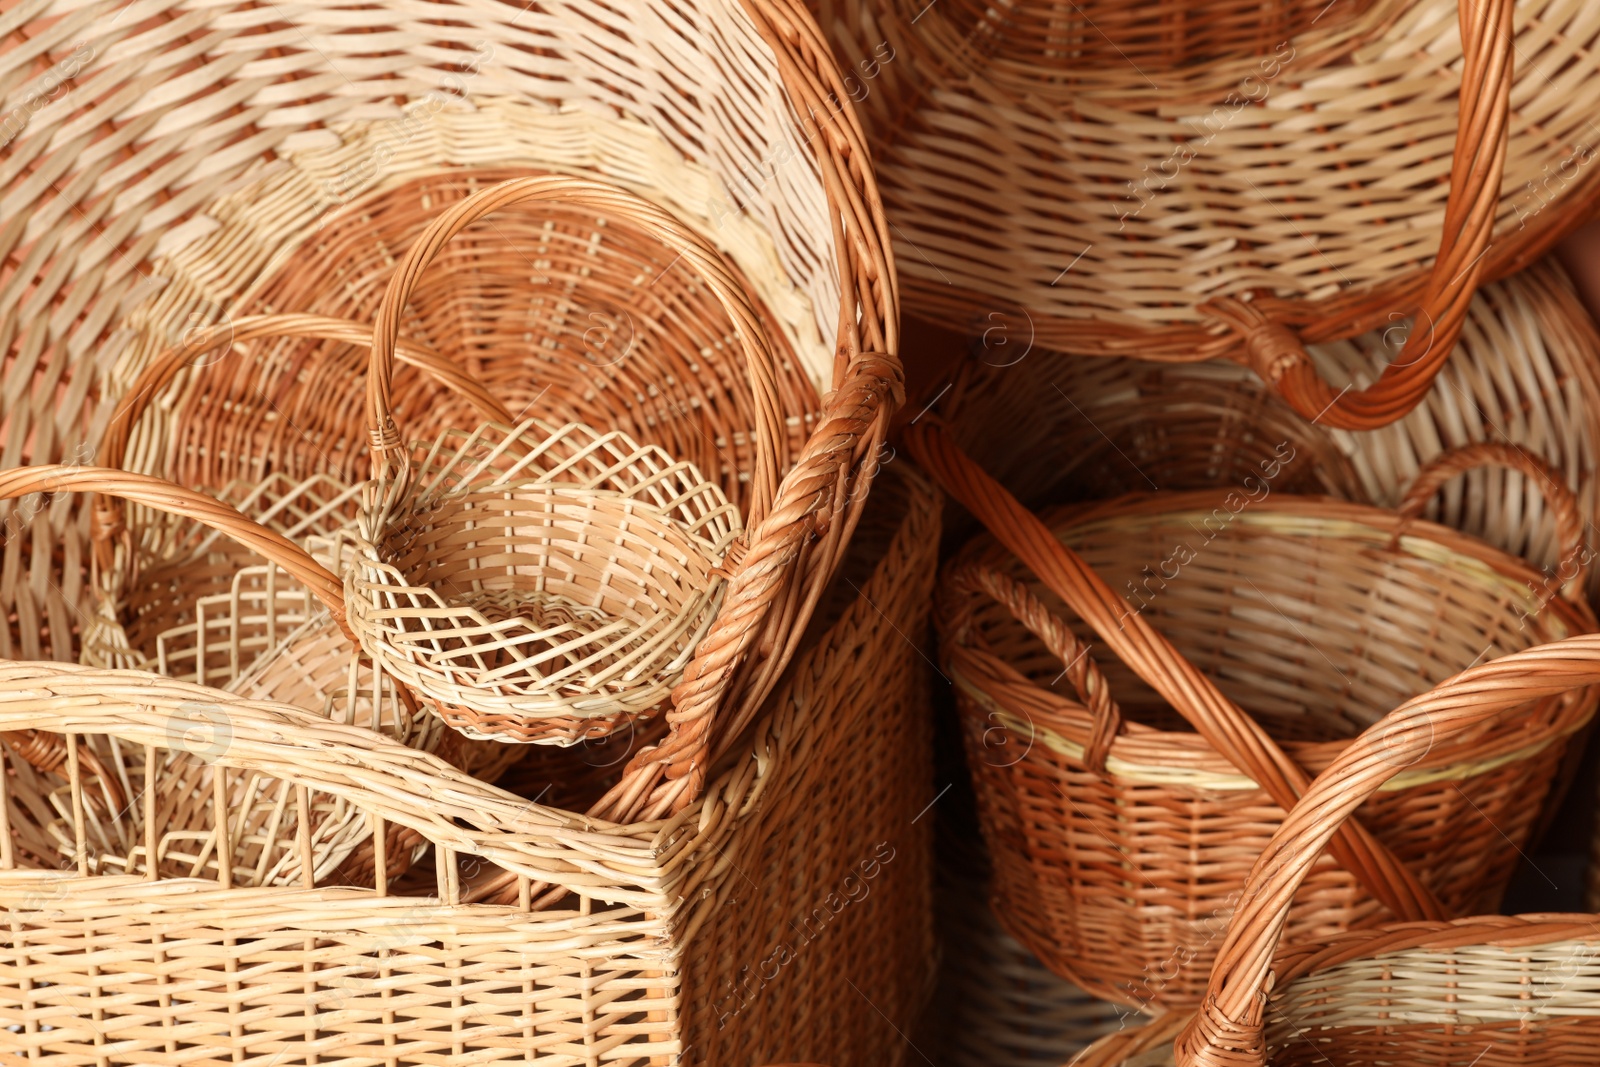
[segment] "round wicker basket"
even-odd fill
[[[1371,429],[1394,421],[1416,405],[1454,347],[1473,288],[1526,265],[1590,213],[1600,187],[1589,117],[1600,98],[1600,23],[1584,0],[1349,0],[1330,4],[1209,0],[1204,4],[924,2],[920,0],[820,0],[816,7],[846,67],[874,142],[886,209],[895,228],[908,310],[965,329],[996,311],[1027,312],[1043,348],[1171,362],[1227,357],[1249,366],[1303,416],[1340,429]],[[1411,335],[1375,381],[1347,391],[1327,383],[1304,347],[1376,327]]]
[[[1593,915],[1476,916],[1451,922],[1388,925],[1309,942],[1283,939],[1286,915],[1333,831],[1406,766],[1437,745],[1455,745],[1522,704],[1566,696],[1600,682],[1600,638],[1590,634],[1530,649],[1472,669],[1407,702],[1348,746],[1285,819],[1254,867],[1213,969],[1200,1013],[1174,1013],[1141,1030],[1108,1036],[1073,1061],[1074,1067],[1242,1067],[1408,1063],[1437,1067],[1532,1065],[1558,1067],[1590,1061],[1600,1036],[1592,993],[1600,974],[1600,917]]]
[[[1423,465],[1449,449],[1482,442],[1513,444],[1531,452],[1560,474],[1588,521],[1600,514],[1600,483],[1592,476],[1600,456],[1600,334],[1559,265],[1547,257],[1525,271],[1483,287],[1473,298],[1459,345],[1422,403],[1403,419],[1376,431],[1343,431],[1301,419],[1247,370],[1227,362],[1155,366],[1127,360],[1058,360],[1039,353],[1016,359],[996,343],[980,348],[959,370],[936,410],[962,448],[1030,508],[1152,490],[1171,491],[1236,486],[1286,445],[1297,457],[1273,479],[1273,492],[1323,494],[1393,508]],[[1425,514],[1548,570],[1558,564],[1561,551],[1540,483],[1515,470],[1487,467],[1467,472],[1432,500]],[[1386,346],[1382,331],[1353,340],[1316,345],[1310,351],[1332,381],[1356,380]]]
[[[1202,735],[1181,731],[1168,703],[1120,661],[1098,667],[1087,643],[1095,632],[1061,622],[1058,604],[1022,582],[1028,570],[989,539],[980,539],[951,566],[938,612],[945,669],[956,684],[968,757],[995,866],[1000,921],[1053,968],[1097,995],[1156,1012],[1195,1003],[1250,865],[1286,810]],[[1569,494],[1551,491],[1571,572],[1563,585],[1465,535],[1415,519],[1424,504],[1451,476],[1485,461],[1516,464],[1532,477],[1551,477],[1522,452],[1482,445],[1453,452],[1427,468],[1400,512],[1272,493],[1272,466],[1231,493],[1154,494],[1081,509],[1058,518],[1051,529],[1085,566],[1122,593],[1115,629],[1147,624],[1277,741],[1295,765],[1316,772],[1388,706],[1485,658],[1597,628],[1579,591],[1588,561],[1582,520]],[[1595,702],[1551,701],[1530,705],[1462,744],[1435,748],[1368,809],[1364,821],[1452,915],[1493,909],[1546,803],[1570,739],[1593,717]],[[1359,926],[1381,915],[1380,905],[1329,857],[1291,920],[1297,938]],[[1137,894],[1126,893],[1129,862],[1142,874]],[[1077,689],[1077,700],[1052,690],[1064,677]]]
[[[713,698],[737,663],[745,665],[715,729],[741,729],[775,683],[855,524],[888,415],[900,400],[896,283],[864,142],[835,67],[810,16],[787,0],[714,0],[666,9],[566,3],[536,10],[513,4],[380,5],[357,12],[306,6],[265,11],[232,0],[198,9],[167,0],[132,10],[113,0],[61,0],[0,15],[0,107],[8,140],[0,171],[4,217],[22,220],[5,244],[15,268],[0,298],[0,335],[16,386],[6,397],[0,465],[90,460],[114,398],[187,329],[224,320],[255,286],[289,264],[327,216],[376,188],[456,166],[515,166],[599,175],[659,200],[725,251],[771,310],[811,381],[830,397],[766,523],[753,526],[744,568],[730,579],[722,618],[708,634],[707,674],[690,676],[674,734],[649,753],[637,753],[636,774],[605,810],[620,819],[679,807],[705,783],[700,758],[713,732]],[[64,498],[6,543],[4,656],[72,658],[84,588],[86,515]]]

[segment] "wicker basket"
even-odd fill
[[[951,567],[939,609],[942,654],[957,691],[969,761],[995,866],[1000,921],[1054,969],[1099,996],[1153,1011],[1193,1005],[1250,864],[1287,809],[1209,735],[1178,732],[1169,706],[1175,682],[1118,649],[1151,634],[1263,725],[1297,767],[1318,771],[1386,707],[1487,657],[1596,628],[1581,592],[1585,528],[1569,495],[1551,490],[1573,572],[1563,589],[1526,565],[1457,532],[1415,520],[1425,501],[1453,474],[1487,461],[1517,465],[1531,476],[1549,477],[1535,459],[1503,447],[1481,445],[1453,452],[1428,467],[1398,514],[1329,500],[1270,496],[1271,470],[1260,474],[1251,492],[1154,495],[1105,504],[1058,520],[1050,532],[1094,575],[1129,589],[1113,621],[1094,618],[1099,635],[1125,660],[1100,671],[1083,640],[1021,579],[1028,573],[999,546],[980,540]],[[1493,909],[1553,787],[1570,737],[1589,723],[1592,701],[1535,703],[1459,745],[1437,748],[1369,808],[1365,822],[1453,916]],[[1381,914],[1379,903],[1330,858],[1293,916],[1295,937],[1369,924]],[[1078,690],[1075,701],[1051,688],[1065,677]]]
[[[1486,285],[1473,299],[1458,348],[1419,407],[1390,427],[1368,432],[1336,431],[1300,418],[1245,369],[1224,361],[1164,366],[1121,360],[1063,360],[1036,353],[1019,360],[998,344],[987,345],[962,367],[936,408],[963,449],[1029,507],[1156,489],[1165,491],[1237,486],[1285,443],[1297,457],[1273,479],[1273,492],[1326,494],[1383,507],[1394,507],[1421,466],[1447,449],[1490,440],[1521,446],[1561,473],[1587,519],[1600,515],[1600,484],[1592,475],[1600,456],[1600,335],[1559,265],[1547,257],[1520,274]],[[1510,469],[1484,468],[1467,473],[1430,504],[1428,515],[1546,569],[1558,564],[1560,551],[1539,484]],[[1315,345],[1311,352],[1330,380],[1352,380],[1385,349],[1384,334],[1376,331],[1355,341]]]
[[[377,312],[368,389],[368,426],[376,475],[360,522],[364,559],[348,578],[353,625],[374,662],[428,699],[447,723],[474,737],[567,743],[608,730],[663,703],[707,632],[721,597],[724,560],[741,531],[739,514],[699,472],[655,447],[642,448],[619,433],[600,434],[581,426],[487,427],[463,438],[448,434],[429,446],[407,445],[391,406],[393,347],[415,282],[455,236],[504,205],[554,201],[629,221],[666,243],[715,296],[732,320],[756,395],[755,451],[747,507],[751,523],[761,524],[773,503],[786,444],[776,392],[776,362],[754,310],[715,250],[661,210],[621,189],[590,181],[553,176],[511,180],[469,197],[439,217],[401,261]],[[702,685],[696,698],[703,709],[716,704],[739,659],[720,663],[722,684]],[[477,260],[469,257],[454,268],[471,272]],[[706,649],[722,657],[727,637]]]
[[[1231,357],[1270,382],[1301,415],[1341,429],[1370,429],[1392,422],[1417,404],[1455,344],[1473,288],[1525,265],[1589,214],[1600,187],[1588,118],[1600,97],[1600,23],[1585,0],[1350,0],[1330,5],[1291,0],[1209,0],[1204,4],[924,2],[920,0],[821,0],[815,5],[847,68],[875,145],[887,213],[896,228],[908,310],[964,329],[998,311],[1027,312],[1042,346],[1064,352],[1169,361]],[[1404,321],[1412,337],[1373,383],[1344,392],[1320,377],[1304,346]]]
[[[152,477],[106,468],[47,465],[0,472],[0,499],[24,498],[37,493],[92,492],[188,519],[271,561],[265,583],[267,624],[255,626],[224,596],[215,617],[224,622],[236,668],[250,642],[240,638],[281,628],[288,632],[282,645],[259,657],[258,669],[233,678],[245,692],[283,694],[328,716],[384,732],[404,743],[433,748],[440,739],[406,694],[360,670],[351,660],[355,642],[347,626],[341,580],[293,541],[213,498]],[[217,705],[190,702],[171,722],[172,750],[131,770],[111,752],[63,748],[61,731],[10,733],[3,738],[46,779],[29,779],[58,818],[40,823],[40,833],[69,844],[72,861],[91,847],[100,865],[131,872],[142,857],[157,856],[155,869],[169,876],[217,865],[216,853],[190,847],[210,833],[204,805],[184,802],[191,795],[207,797],[210,758],[228,724]],[[247,884],[294,884],[309,870],[324,879],[371,877],[373,844],[367,823],[341,800],[304,811],[308,826],[305,847],[290,849],[274,839],[273,827],[293,798],[283,783],[246,777],[216,783],[216,798],[235,819],[231,831],[256,848],[242,872],[220,875]],[[197,605],[187,626],[175,626],[157,638],[158,660],[190,663],[200,675],[212,666],[206,639],[215,629]],[[67,811],[80,802],[72,800],[62,771],[77,775],[79,762],[86,765],[95,783],[91,794],[108,802],[96,808],[92,835],[66,834]],[[424,842],[399,826],[388,844],[396,875],[407,868]],[[334,674],[313,701],[314,669],[332,665]],[[333,707],[332,687],[343,683],[343,700]],[[313,596],[324,610],[313,615],[305,601]]]
[[[3,990],[21,1022],[0,1030],[0,1053],[46,1061],[98,1056],[147,1065],[238,1058],[292,1065],[320,1063],[752,1063],[805,1059],[848,1065],[900,1064],[910,1052],[900,1036],[917,1010],[931,965],[927,823],[916,818],[932,799],[924,705],[927,667],[914,643],[925,631],[935,564],[938,497],[904,462],[885,469],[832,594],[819,608],[801,653],[744,738],[730,738],[704,796],[670,819],[620,826],[507,794],[366,730],[154,675],[42,664],[0,666],[0,728],[69,734],[121,759],[131,773],[177,742],[170,725],[195,703],[224,711],[228,740],[209,755],[216,780],[252,778],[289,782],[301,811],[347,801],[378,827],[403,826],[433,842],[436,877],[373,888],[244,887],[226,864],[192,878],[95,870],[93,854],[41,831],[61,815],[42,811],[25,766],[6,773],[0,900],[12,923]],[[95,819],[84,774],[72,767],[64,839],[87,840]],[[262,841],[230,833],[228,822],[211,827],[210,844],[249,867]],[[278,841],[296,848],[307,830],[293,803],[273,827]],[[509,880],[511,905],[469,902]]]
[[[532,9],[510,3],[410,6],[397,0],[357,11],[310,6],[269,10],[230,0],[199,9],[167,0],[134,11],[113,0],[56,0],[0,14],[0,108],[9,140],[0,171],[4,217],[23,220],[5,241],[16,267],[0,300],[0,333],[10,374],[0,465],[90,460],[115,397],[186,330],[243,311],[300,310],[244,306],[250,293],[293,264],[323,223],[375,190],[454,167],[509,167],[599,175],[662,203],[725,251],[766,305],[809,379],[830,397],[766,523],[751,524],[746,566],[729,582],[726,625],[712,627],[712,673],[684,683],[709,696],[736,662],[745,662],[715,729],[705,700],[687,697],[674,738],[640,759],[634,784],[609,810],[619,816],[681,804],[705,782],[698,759],[714,731],[742,729],[774,685],[854,526],[887,417],[900,398],[895,280],[863,140],[851,110],[827,103],[842,96],[842,81],[809,15],[787,0],[704,0],[684,6],[616,8],[577,0]],[[84,598],[87,516],[64,498],[7,543],[0,579],[7,619],[0,657],[74,658],[77,607]]]
[[[1477,916],[1448,923],[1412,923],[1351,932],[1322,941],[1280,943],[1291,902],[1317,863],[1320,850],[1338,825],[1433,747],[1457,744],[1518,706],[1537,700],[1575,698],[1574,689],[1600,683],[1600,637],[1586,635],[1535,648],[1475,668],[1406,703],[1348,747],[1286,818],[1253,870],[1212,973],[1203,1011],[1195,1015],[1175,1013],[1141,1030],[1107,1037],[1073,1061],[1074,1067],[1261,1067],[1406,1063],[1438,1067],[1558,1067],[1591,1062],[1600,1036],[1594,989],[1600,974],[1600,918],[1594,915]]]

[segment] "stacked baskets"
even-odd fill
[[[793,5],[721,3],[620,12],[587,3],[269,10],[234,4],[140,8],[66,0],[0,14],[9,271],[0,307],[6,350],[6,656],[7,666],[18,713],[5,727],[0,881],[13,880],[1,1050],[33,1060],[331,1062],[889,1062],[928,985],[927,844],[914,816],[929,800],[914,644],[931,600],[938,498],[909,468],[876,477],[889,418],[901,400],[895,279],[861,135],[814,25]],[[487,785],[527,751],[506,741],[541,743],[513,783],[550,775],[575,810]],[[589,753],[623,735],[627,747],[597,775]],[[97,954],[110,935],[123,962],[109,986]],[[825,1004],[835,1025],[821,1032],[791,1006]],[[87,919],[78,948],[56,957],[62,931]],[[785,988],[768,989],[780,949]]]

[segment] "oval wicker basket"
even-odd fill
[[[716,731],[742,729],[775,684],[859,517],[889,414],[900,401],[896,283],[863,137],[840,78],[812,19],[791,0],[698,0],[669,9],[636,5],[623,10],[582,0],[537,9],[447,1],[424,10],[391,1],[355,11],[308,6],[267,11],[233,0],[198,8],[162,0],[130,17],[116,0],[57,0],[0,14],[0,113],[7,114],[0,186],[5,218],[24,220],[5,241],[16,271],[0,297],[0,341],[17,380],[5,400],[0,466],[77,459],[101,433],[113,397],[188,327],[220,321],[257,285],[288,265],[325,219],[375,189],[456,166],[586,171],[656,198],[724,248],[771,310],[813,382],[829,398],[766,522],[751,527],[746,566],[731,578],[704,675],[690,675],[673,736],[637,759],[636,774],[605,810],[615,817],[659,814],[684,803],[705,783],[701,758]],[[1,656],[73,658],[88,539],[84,513],[64,499],[6,544]],[[741,661],[737,683],[713,721],[710,699]]]
[[[951,566],[940,601],[941,652],[957,691],[968,757],[995,866],[1001,921],[1054,969],[1097,995],[1153,1011],[1193,1005],[1254,856],[1281,819],[1284,807],[1199,734],[1180,732],[1166,703],[1119,662],[1096,667],[1081,624],[1076,635],[1023,579],[1028,571],[992,541],[980,539]],[[1550,476],[1526,455],[1495,446],[1473,446],[1430,465],[1398,514],[1329,500],[1272,494],[1270,468],[1236,493],[1159,494],[1095,506],[1058,519],[1051,530],[1096,575],[1127,592],[1115,627],[1146,621],[1280,743],[1297,766],[1319,771],[1386,708],[1484,658],[1597,628],[1578,590],[1587,561],[1583,523],[1565,490],[1552,492],[1571,571],[1564,589],[1529,566],[1458,533],[1414,518],[1448,477],[1486,461],[1519,465],[1531,476]],[[1369,808],[1364,821],[1439,900],[1447,916],[1493,909],[1554,785],[1570,738],[1590,721],[1592,701],[1532,704],[1461,744],[1436,748]],[[1294,937],[1333,932],[1375,921],[1381,906],[1329,857],[1293,918]],[[1050,688],[1064,677],[1079,691],[1076,701]],[[1128,865],[1141,874],[1128,894]]]
[[[1069,353],[1173,361],[1227,357],[1251,367],[1304,417],[1341,429],[1370,429],[1392,422],[1417,404],[1456,343],[1469,297],[1477,284],[1521,268],[1589,214],[1600,188],[1589,116],[1600,98],[1600,23],[1585,0],[1348,0],[1332,4],[1211,0],[1204,4],[925,3],[921,0],[820,0],[816,5],[845,66],[855,65],[855,90],[872,135],[886,209],[896,228],[907,309],[963,329],[994,311],[1026,309],[1041,346]],[[1372,384],[1343,392],[1322,379],[1304,346],[1404,322],[1412,337]]]
[[[1105,1038],[1073,1061],[1075,1067],[1244,1067],[1404,1063],[1436,1067],[1508,1067],[1512,1064],[1559,1067],[1591,1061],[1600,1030],[1593,991],[1600,972],[1600,915],[1477,916],[1450,922],[1387,925],[1311,942],[1283,940],[1287,913],[1335,828],[1432,747],[1457,744],[1519,706],[1544,699],[1579,699],[1575,690],[1600,683],[1600,638],[1590,634],[1527,650],[1472,669],[1407,702],[1362,735],[1320,777],[1275,833],[1251,873],[1210,977],[1202,1013],[1174,1013],[1142,1029]]]
[[[1534,454],[1560,473],[1588,520],[1600,515],[1600,483],[1592,476],[1600,457],[1600,334],[1558,263],[1547,257],[1525,271],[1483,287],[1472,300],[1460,343],[1421,405],[1396,423],[1375,431],[1339,431],[1301,419],[1246,369],[1224,361],[1160,366],[1125,360],[1059,360],[1037,355],[1016,361],[990,345],[961,367],[937,409],[957,443],[1024,503],[1032,507],[1153,490],[1169,491],[1236,486],[1286,444],[1297,457],[1273,479],[1273,492],[1322,494],[1392,508],[1423,465],[1449,449],[1482,442],[1513,444]],[[1425,514],[1546,569],[1559,563],[1561,549],[1538,480],[1498,467],[1469,471],[1436,497]],[[1331,381],[1354,380],[1385,348],[1384,334],[1376,331],[1354,341],[1325,343],[1310,350]]]
[[[831,591],[784,680],[743,738],[726,738],[706,795],[669,820],[621,826],[504,792],[384,737],[308,713],[146,673],[36,663],[0,665],[0,727],[78,739],[136,778],[151,755],[186,747],[188,707],[218,708],[218,731],[205,738],[212,780],[284,784],[289,801],[271,821],[216,820],[211,791],[144,790],[137,801],[157,812],[186,805],[210,816],[180,845],[234,860],[152,878],[139,850],[127,871],[77,844],[132,831],[129,813],[96,810],[90,775],[75,765],[61,809],[49,808],[26,768],[0,751],[0,905],[11,920],[10,956],[30,970],[0,983],[26,1018],[0,1030],[0,1055],[51,1060],[101,1056],[112,1033],[124,1061],[266,1059],[290,1067],[342,1059],[402,1065],[484,1061],[554,1066],[587,1060],[636,1067],[699,1056],[704,1063],[898,1062],[932,962],[927,821],[916,817],[934,798],[928,761],[926,662],[905,636],[925,633],[936,561],[939,495],[904,463],[886,467]],[[395,849],[379,851],[375,884],[247,886],[262,853],[299,852],[313,823],[304,815],[345,806],[378,842],[392,842],[397,826],[432,843],[433,861],[394,881]],[[782,944],[787,951],[779,985],[758,976]],[[509,905],[473,902],[507,883]],[[831,1004],[826,1025],[796,1005]]]

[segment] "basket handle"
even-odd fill
[[[473,194],[439,215],[409,248],[392,276],[374,318],[367,389],[367,419],[375,480],[390,482],[401,493],[411,481],[409,447],[393,416],[392,373],[401,317],[416,283],[444,246],[470,224],[507,206],[536,201],[554,201],[594,209],[634,222],[670,248],[701,276],[731,318],[745,355],[756,402],[756,461],[747,526],[756,526],[766,514],[775,496],[786,441],[775,371],[776,360],[750,300],[715,248],[664,210],[628,191],[597,181],[564,176],[539,176],[510,180]]]
[[[1485,466],[1497,466],[1519,472],[1538,484],[1552,514],[1562,552],[1558,563],[1557,577],[1570,562],[1575,571],[1562,580],[1561,594],[1569,599],[1581,598],[1592,559],[1586,540],[1587,525],[1577,498],[1558,472],[1544,460],[1519,446],[1497,442],[1481,442],[1449,450],[1429,461],[1419,470],[1396,510],[1408,520],[1418,518],[1428,502],[1441,487],[1460,474]]]
[[[1162,696],[1225,758],[1264,789],[1283,810],[1291,810],[1308,785],[1309,777],[1252,718],[1231,701],[1137,612],[1128,612],[1126,603],[1074,552],[1058,540],[1047,526],[963,453],[939,427],[925,423],[907,427],[903,436],[914,457],[1004,545],[1104,639],[1109,648]],[[1443,908],[1418,879],[1358,822],[1343,827],[1332,848],[1340,863],[1400,919],[1445,919]]]
[[[1383,427],[1406,415],[1422,400],[1458,340],[1492,240],[1507,149],[1510,92],[1513,80],[1513,0],[1460,0],[1459,17],[1463,54],[1457,139],[1454,146],[1448,196],[1438,250],[1422,294],[1411,334],[1375,382],[1364,389],[1338,390],[1321,379],[1300,336],[1253,305],[1229,296],[1200,305],[1243,339],[1242,359],[1304,417],[1336,429],[1369,430]]]
[[[371,347],[371,328],[354,320],[298,313],[276,313],[248,316],[194,331],[181,343],[165,350],[145,367],[118,404],[103,435],[97,456],[104,467],[122,469],[132,432],[154,399],[200,354],[220,346],[273,337],[302,337]],[[491,419],[511,422],[514,418],[483,384],[467,375],[461,367],[425,345],[403,340],[396,346],[399,360],[422,370]],[[123,507],[121,499],[103,496],[91,514],[91,540],[101,567],[109,567],[113,540],[122,531]]]
[[[1176,1043],[1179,1067],[1236,1067],[1249,1063],[1264,1064],[1263,1014],[1273,981],[1272,958],[1286,925],[1291,901],[1319,854],[1354,812],[1388,780],[1421,758],[1432,748],[1527,702],[1600,683],[1600,636],[1590,633],[1513,653],[1465,671],[1430,691],[1412,698],[1361,734],[1318,778],[1281,824],[1252,870],[1213,968],[1208,989],[1201,1006]]]
[[[828,397],[816,429],[781,484],[771,514],[749,534],[749,546],[737,560],[719,612],[673,692],[669,736],[634,755],[619,782],[589,813],[621,824],[681,811],[702,793],[713,757],[722,755],[752,721],[803,634],[795,620],[808,618],[841,560],[861,512],[891,418],[905,398],[900,360],[882,352],[863,352],[851,359],[840,386]],[[748,651],[758,645],[767,655],[755,677],[741,671]],[[723,709],[720,705],[737,678],[739,706]]]
[[[1090,646],[1080,642],[1070,628],[1023,584],[988,566],[971,565],[959,567],[950,577],[949,588],[954,592],[986,596],[1007,609],[1016,620],[1033,634],[1063,665],[1065,674],[1093,720],[1083,759],[1087,767],[1097,774],[1105,772],[1110,746],[1122,727],[1121,713],[1097,664],[1089,654]]]
[[[293,541],[250,520],[232,507],[208,495],[155,477],[109,468],[54,464],[22,467],[0,471],[0,501],[37,493],[84,492],[111,495],[165,512],[191,518],[252,549],[299,579],[328,609],[343,633],[354,645],[355,639],[347,625],[342,582]]]

